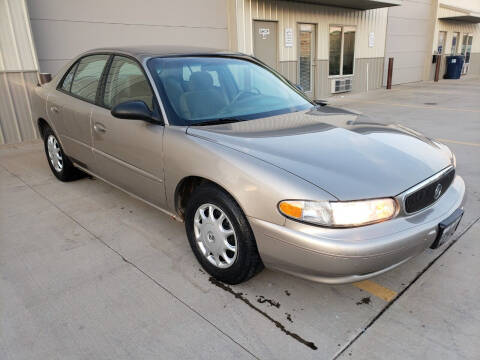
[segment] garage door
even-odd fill
[[[404,0],[401,6],[389,8],[387,30],[384,83],[386,86],[386,73],[388,65],[388,57],[394,57],[394,66],[392,84],[398,84],[419,81],[423,80],[424,69],[426,61],[431,55],[432,44],[430,37],[433,31],[433,23],[432,0]]]

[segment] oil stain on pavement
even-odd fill
[[[254,305],[250,300],[246,298],[242,292],[237,292],[227,285],[219,281],[212,277],[210,277],[209,280],[212,284],[231,294],[236,298],[242,301],[251,308],[256,311],[274,324],[278,328],[284,333],[289,336],[313,350],[317,350],[318,348],[314,343],[303,338],[297,334],[290,331],[286,329],[284,325],[278,321],[274,319],[264,311]]]

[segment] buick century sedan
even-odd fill
[[[91,50],[75,58],[50,82],[38,87],[34,100],[34,115],[45,144],[45,153],[52,172],[61,181],[75,180],[87,173],[116,187],[185,223],[186,234],[192,250],[202,267],[215,278],[228,284],[236,284],[251,278],[265,266],[315,281],[332,284],[359,281],[395,268],[428,248],[436,248],[445,243],[456,229],[463,214],[464,182],[456,173],[456,159],[448,147],[409,128],[371,122],[360,114],[309,99],[301,90],[259,60],[240,53],[196,48],[160,47],[130,47]]]

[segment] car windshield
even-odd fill
[[[149,60],[148,66],[155,79],[158,88],[170,123],[176,125],[197,125],[255,119],[270,116],[304,110],[313,106],[308,98],[281,76],[267,68],[247,59],[228,57],[210,56],[198,56],[194,57],[176,57],[154,58]]]

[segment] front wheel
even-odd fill
[[[263,266],[257,248],[253,233],[244,214],[233,198],[220,188],[211,184],[204,184],[195,190],[187,206],[185,218],[185,223],[188,240],[195,255],[202,266],[210,275],[223,282],[230,284],[237,284],[247,280],[256,274]]]
[[[54,175],[60,180],[65,182],[75,180],[79,178],[83,175],[81,171],[74,167],[72,163],[64,153],[62,148],[54,132],[50,128],[46,128],[44,134],[44,143],[45,151],[49,165]]]

